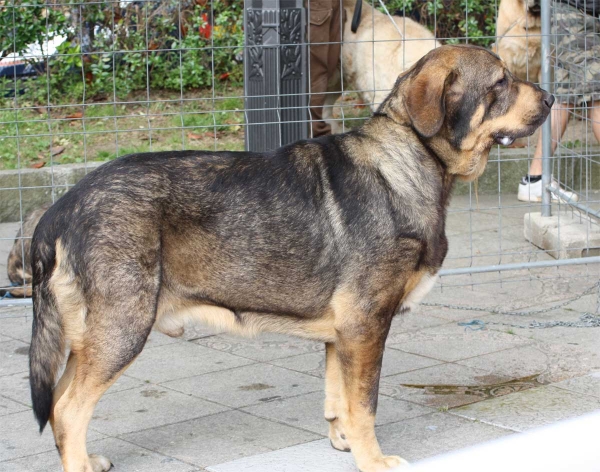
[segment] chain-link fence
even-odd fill
[[[439,44],[471,43],[497,51],[514,75],[540,83],[558,96],[553,115],[555,158],[551,158],[552,139],[521,138],[511,148],[493,147],[485,174],[474,184],[457,183],[446,226],[451,247],[442,274],[442,289],[460,285],[514,284],[515,289],[533,281],[568,279],[582,294],[598,275],[600,252],[597,205],[600,186],[598,136],[600,108],[595,108],[600,78],[598,13],[584,1],[577,6],[546,0],[506,0],[486,2],[471,0],[374,0],[370,3],[351,0],[280,0],[253,2],[195,0],[89,1],[8,0],[0,3],[0,211],[2,258],[7,257],[18,230],[21,235],[13,259],[26,252],[31,232],[25,223],[27,214],[53,202],[88,172],[109,159],[135,152],[183,149],[244,150],[269,148],[317,133],[342,132],[360,125],[378,107],[398,75]],[[0,284],[27,287],[27,256],[23,267],[10,261]],[[0,303],[30,303],[22,294]]]

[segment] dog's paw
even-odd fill
[[[372,463],[365,467],[360,467],[360,472],[386,472],[399,467],[405,466],[409,466],[408,461],[398,456],[384,456],[379,460]]]
[[[329,432],[330,443],[333,448],[345,452],[351,452],[350,446],[345,436],[339,428],[339,420],[336,419],[330,423]]]
[[[92,467],[93,472],[106,472],[110,470],[113,466],[109,459],[103,456],[94,454],[89,454],[89,460]]]

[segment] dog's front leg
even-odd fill
[[[340,398],[337,409],[337,415],[341,423],[341,429],[352,452],[360,472],[383,472],[402,464],[406,464],[405,460],[396,456],[383,456],[375,434],[375,417],[377,406],[380,373],[387,329],[382,333],[364,333],[358,336],[354,333],[341,333],[335,345],[335,355],[339,363],[340,383]],[[328,351],[328,362],[330,356]]]
[[[350,448],[342,427],[340,417],[340,409],[342,381],[340,365],[338,361],[334,343],[326,343],[326,359],[325,382],[325,391],[326,395],[325,404],[325,418],[329,423],[329,436],[332,447],[345,452],[349,452]]]

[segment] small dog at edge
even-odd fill
[[[200,321],[249,336],[261,331],[285,333],[326,343],[326,398],[324,411],[332,447],[352,453],[361,472],[380,472],[407,463],[401,457],[382,454],[374,429],[382,355],[392,319],[410,309],[432,288],[447,251],[444,220],[454,180],[473,180],[483,173],[491,147],[531,134],[546,119],[555,98],[533,84],[516,79],[496,55],[480,47],[451,45],[434,49],[398,78],[393,89],[369,121],[348,133],[297,142],[268,153],[197,151],[148,153],[123,156],[89,173],[47,211],[36,228],[31,247],[34,315],[30,359],[30,379],[33,409],[42,431],[49,421],[66,472],[97,472],[110,470],[110,459],[86,451],[86,432],[98,399],[139,355],[152,328],[177,337],[188,321]],[[71,349],[63,376],[55,383],[66,345]]]

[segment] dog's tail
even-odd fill
[[[33,411],[42,432],[50,417],[53,399],[53,392],[56,375],[64,356],[64,336],[61,325],[61,321],[55,297],[50,286],[50,281],[56,262],[56,238],[52,236],[51,225],[44,225],[43,220],[34,233],[31,249],[33,280],[33,324],[32,339],[30,349],[30,383]]]

